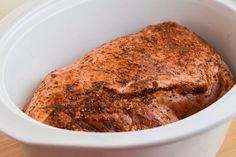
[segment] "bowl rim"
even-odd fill
[[[63,146],[86,148],[113,149],[123,149],[143,147],[147,147],[171,143],[191,137],[216,127],[221,124],[227,121],[235,115],[236,111],[234,106],[234,101],[236,101],[236,85],[226,94],[212,105],[205,109],[185,119],[160,127],[132,132],[106,133],[82,132],[78,132],[55,128],[41,123],[25,115],[10,99],[4,84],[4,78],[5,62],[7,57],[7,53],[10,49],[16,40],[20,39],[15,37],[19,33],[24,34],[23,28],[28,24],[32,22],[33,19],[41,18],[42,21],[71,7],[85,3],[92,0],[71,0],[71,4],[64,0],[49,0],[41,1],[36,3],[28,2],[5,18],[0,24],[0,29],[4,30],[4,35],[0,39],[0,101],[0,116],[1,118],[0,129],[9,136],[21,142],[28,144]],[[236,3],[231,0],[226,0],[224,1],[205,1],[203,2],[216,4],[221,7],[225,7],[232,12],[232,14],[236,15]],[[226,107],[221,104],[228,104]],[[224,107],[224,112],[222,112],[222,107]]]

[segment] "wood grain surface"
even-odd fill
[[[232,123],[229,130],[228,134],[222,147],[218,153],[216,157],[236,157],[236,118]],[[0,134],[0,157],[23,157],[23,153],[19,144],[2,134]]]

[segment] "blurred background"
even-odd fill
[[[0,19],[4,17],[6,15],[11,11],[13,10],[18,6],[24,2],[28,0],[0,0]]]

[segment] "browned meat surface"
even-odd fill
[[[39,121],[60,128],[81,131],[110,132],[115,131],[129,131],[145,129],[160,126],[171,123],[189,116],[203,109],[211,104],[223,95],[234,85],[233,77],[225,63],[221,59],[217,52],[198,36],[184,27],[174,22],[166,22],[161,24],[149,26],[140,32],[134,34],[121,37],[105,44],[92,51],[85,56],[69,66],[53,71],[42,81],[31,100],[24,110],[26,114]]]

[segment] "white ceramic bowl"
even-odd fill
[[[186,26],[204,38],[218,50],[235,75],[236,73],[236,5],[234,1],[228,0],[220,1],[208,0],[96,0],[43,0],[29,2],[6,18],[0,24],[0,74],[0,130],[21,143],[25,151],[26,157],[121,157],[213,157],[221,145],[228,127],[228,123],[236,113],[236,88],[234,87],[224,96],[214,104],[202,111],[181,121],[161,127],[133,132],[109,133],[92,133],[67,131],[42,124],[30,118],[21,111],[22,106],[28,102],[34,90],[39,82],[48,72],[72,62],[99,45],[119,36],[135,32],[150,24],[154,24],[169,20],[174,20]]]

